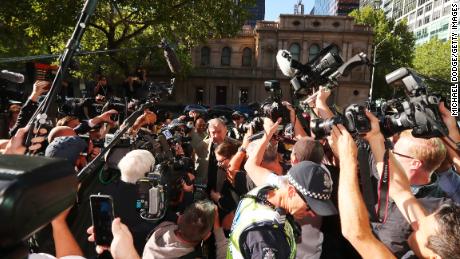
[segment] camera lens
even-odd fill
[[[330,135],[332,129],[332,125],[343,124],[343,118],[339,116],[335,116],[333,117],[325,120],[321,119],[315,119],[311,120],[311,124],[310,124],[312,132],[315,134],[315,138],[318,139],[322,139]]]

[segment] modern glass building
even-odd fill
[[[314,15],[331,15],[330,13],[331,7],[334,1],[332,0],[315,0],[314,9]]]
[[[317,15],[331,15],[346,16],[352,11],[359,8],[359,0],[315,0],[314,10],[314,14]]]
[[[451,33],[450,21],[451,17],[451,5],[454,0],[387,0],[382,3],[382,7],[388,17],[396,20],[397,22],[407,18],[409,30],[414,32],[416,40],[416,44],[421,44],[433,37],[437,37],[441,40],[448,40]]]
[[[249,8],[249,12],[251,13],[251,18],[245,23],[254,27],[256,25],[256,21],[260,20],[264,20],[265,16],[265,0],[257,0],[256,3],[257,4],[253,7]]]

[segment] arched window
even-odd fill
[[[202,47],[201,50],[201,63],[199,63],[203,66],[207,66],[210,65],[210,48],[208,47]]]
[[[317,55],[318,55],[320,51],[320,47],[316,44],[312,44],[309,49],[309,56],[308,60],[310,61],[317,57]]]
[[[252,50],[249,48],[244,48],[243,52],[242,61],[242,66],[251,66],[252,64]]]
[[[231,62],[231,49],[229,47],[225,47],[222,49],[221,60],[221,65],[225,66],[229,66]]]
[[[300,61],[300,45],[297,43],[292,43],[290,47],[290,51],[292,58],[298,61]]]

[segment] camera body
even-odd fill
[[[145,178],[142,178],[137,181],[136,184],[138,188],[138,198],[136,201],[136,208],[139,213],[141,218],[150,221],[156,221],[161,219],[165,215],[166,211],[166,187],[163,181],[162,176],[167,169],[164,167],[168,166],[161,162],[155,167],[153,172],[149,172]]]
[[[289,52],[281,49],[277,56],[277,62],[283,74],[291,78],[290,82],[294,90],[294,93],[297,98],[302,98],[312,93],[314,89],[321,85],[326,86],[332,84],[337,84],[336,79],[341,74],[337,71],[344,63],[344,62],[338,53],[333,50],[339,48],[334,44],[332,44],[321,50],[315,58],[306,64],[303,64],[293,58]]]
[[[295,96],[304,96],[310,93],[309,89],[316,88],[322,85],[327,85],[331,80],[328,78],[335,73],[340,66],[344,63],[341,57],[336,53],[331,52],[327,52],[324,56],[319,55],[317,60],[311,63],[306,64],[300,71],[297,76],[293,77],[290,82],[293,87],[295,91]]]
[[[360,105],[354,104],[352,104],[346,108],[344,112],[345,122],[345,126],[350,133],[364,134],[370,131],[371,129],[371,125],[370,121],[367,117],[365,111],[365,107]]]
[[[269,80],[264,82],[265,90],[271,95],[264,102],[260,107],[262,115],[269,118],[274,122],[278,120],[278,118],[282,118],[283,122],[284,123],[288,122],[290,117],[289,116],[289,111],[282,103],[282,92],[279,81],[275,80]]]
[[[194,173],[194,164],[191,158],[187,157],[177,157],[172,159],[164,161],[154,166],[153,171],[148,173],[146,177],[139,179],[136,183],[138,190],[138,198],[136,202],[136,206],[141,218],[151,221],[158,221],[164,216],[169,205],[177,204],[181,195],[182,183],[184,182],[188,185],[195,184],[189,177],[187,173]]]
[[[247,132],[251,127],[253,133],[256,133],[264,130],[263,126],[264,122],[262,117],[254,117],[251,121],[243,125],[243,127],[242,127],[244,132],[243,133]]]
[[[322,119],[320,118],[311,120],[310,125],[310,129],[315,135],[315,139],[322,139],[330,135],[333,125],[341,124],[352,134],[359,135],[367,133],[371,130],[371,126],[370,121],[367,117],[365,113],[365,107],[357,104],[352,104],[346,108],[343,115],[341,114],[336,115],[331,118],[327,119]]]
[[[428,89],[423,81],[422,77],[413,71],[407,68],[400,68],[387,75],[386,80],[388,84],[403,85],[405,90],[406,98],[388,100],[383,102],[379,100],[368,104],[370,110],[379,118],[381,130],[384,136],[388,137],[407,129],[412,129],[412,136],[422,138],[443,137],[448,130],[442,119],[438,106],[441,100],[440,96],[428,93]]]

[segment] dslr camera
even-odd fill
[[[266,117],[270,118],[272,121],[276,121],[282,117],[283,123],[287,123],[289,120],[289,111],[282,103],[282,92],[280,84],[278,80],[270,80],[264,82],[265,89],[270,96],[264,102],[261,106],[261,114]]]
[[[361,135],[366,133],[371,130],[371,126],[370,121],[367,117],[365,113],[365,107],[357,104],[352,104],[346,108],[343,115],[341,114],[336,115],[331,118],[327,119],[322,119],[320,118],[311,120],[310,125],[310,129],[315,135],[315,139],[322,139],[330,135],[333,125],[341,124],[344,125],[348,132],[354,135]]]
[[[412,70],[402,67],[385,76],[387,84],[401,85],[404,87],[406,98],[394,99],[386,101],[375,101],[369,104],[369,109],[379,118],[381,131],[387,137],[395,134],[407,129],[412,129],[412,133],[413,137],[426,138],[440,137],[448,135],[448,130],[442,119],[438,106],[441,100],[439,95],[428,93],[428,89],[422,77]]]

